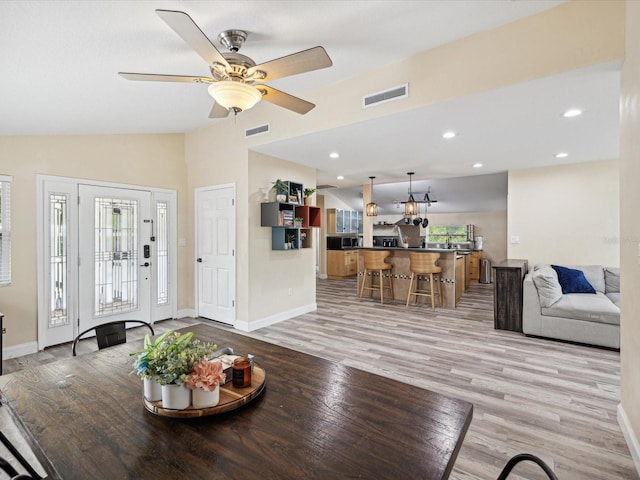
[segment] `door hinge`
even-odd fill
[[[235,307],[235,300],[232,300],[232,307]]]
[[[235,206],[235,199],[233,198],[232,197],[231,202],[232,206]]]
[[[77,204],[80,205],[80,198],[81,198],[78,194],[77,199]]]
[[[77,266],[79,267],[81,263],[81,259],[82,258],[78,257],[77,262]]]
[[[232,256],[235,256],[235,249],[232,249]]]

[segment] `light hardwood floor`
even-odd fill
[[[474,416],[451,477],[457,480],[494,480],[508,459],[516,453],[527,452],[540,456],[552,467],[561,480],[639,479],[616,419],[616,409],[619,402],[619,352],[528,337],[512,332],[494,330],[492,285],[472,285],[456,309],[438,309],[434,312],[422,305],[406,308],[401,304],[381,305],[371,298],[358,301],[354,279],[340,280],[318,280],[317,297],[318,310],[250,333],[246,335],[466,400],[474,404]],[[70,347],[54,347],[40,353],[5,362],[5,372],[70,355]],[[515,469],[510,479],[547,479],[540,471],[528,464]],[[157,324],[159,332],[192,324],[197,320],[183,319]],[[94,342],[83,342],[82,348],[94,348]]]

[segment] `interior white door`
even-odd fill
[[[235,206],[235,186],[225,186],[197,189],[195,193],[196,213],[196,255],[197,295],[198,315],[203,317],[233,325],[235,321],[235,225],[236,221]]]
[[[78,328],[80,332],[99,324],[117,320],[151,320],[151,254],[150,249],[151,223],[143,221],[150,213],[151,193],[146,191],[84,185],[79,185],[79,192],[79,300],[79,321]]]

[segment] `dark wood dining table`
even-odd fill
[[[181,330],[194,332],[196,338],[217,343],[217,347],[232,347],[236,353],[253,355],[266,372],[267,384],[261,395],[251,402],[231,412],[198,418],[180,419],[156,416],[143,407],[142,381],[131,372],[132,358],[128,354],[142,348],[141,340],[27,369],[0,377],[0,388],[5,406],[9,407],[25,438],[51,478],[72,479],[328,479],[337,478],[390,479],[445,479],[449,476],[472,418],[473,404],[411,385],[204,324],[198,324]]]

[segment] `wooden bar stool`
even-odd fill
[[[359,298],[362,298],[364,290],[370,290],[372,295],[374,290],[379,290],[381,303],[384,304],[384,290],[388,289],[392,300],[394,295],[393,290],[391,269],[392,265],[385,262],[385,258],[391,255],[390,251],[363,250],[364,268],[364,275],[361,286]],[[388,284],[384,286],[383,277],[383,271],[388,271]],[[378,284],[374,284],[374,272],[378,271],[379,276],[379,280]],[[371,276],[370,287],[366,286],[368,272]]]
[[[426,253],[409,252],[411,278],[407,298],[406,307],[408,307],[410,299],[412,295],[416,296],[416,304],[419,296],[431,297],[432,310],[435,310],[435,296],[439,297],[441,307],[443,303],[441,278],[442,268],[436,265],[436,263],[440,257],[439,253]],[[420,279],[420,275],[429,275],[430,290],[420,290],[419,285]],[[417,275],[415,292],[412,291],[414,279]],[[437,283],[437,291],[434,291],[434,283]]]

